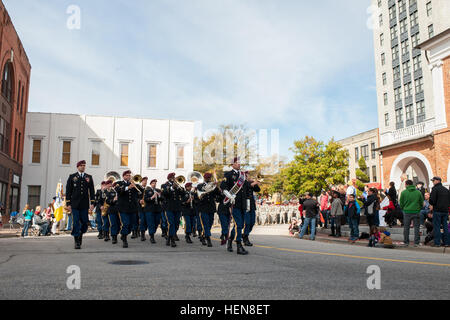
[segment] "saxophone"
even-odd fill
[[[103,217],[107,216],[107,212],[110,206],[106,202],[107,197],[104,191],[103,191],[102,195],[105,200],[103,206],[103,210],[102,208],[101,213],[102,217]]]

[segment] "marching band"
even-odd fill
[[[255,223],[255,205],[254,192],[260,192],[259,182],[250,179],[247,172],[242,171],[239,158],[234,158],[231,171],[225,173],[223,182],[219,183],[215,174],[194,172],[188,175],[188,181],[185,177],[170,173],[160,190],[156,188],[157,180],[152,180],[148,186],[148,178],[135,175],[129,170],[124,172],[121,181],[116,181],[116,177],[110,177],[101,183],[101,188],[95,192],[92,176],[85,173],[86,161],[77,162],[78,172],[69,176],[66,189],[67,209],[73,213],[72,235],[75,241],[75,249],[81,249],[83,234],[87,232],[88,212],[93,209],[97,214],[98,238],[107,242],[112,240],[112,244],[118,244],[117,238],[120,233],[123,248],[128,248],[128,236],[146,241],[147,230],[152,244],[156,243],[155,234],[159,226],[168,246],[175,248],[179,239],[177,235],[182,216],[184,220],[184,231],[186,243],[193,244],[192,238],[197,236],[203,246],[212,247],[211,234],[215,212],[219,215],[221,227],[221,245],[227,244],[227,251],[233,252],[233,240],[237,245],[237,254],[242,255],[248,254],[241,243],[248,247],[253,245],[249,240],[249,236]]]

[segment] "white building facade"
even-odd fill
[[[115,173],[121,176],[124,171],[131,170],[133,174],[137,174],[158,180],[158,186],[167,181],[167,175],[171,172],[185,176],[193,170],[194,121],[163,120],[83,115],[44,113],[28,113],[26,123],[26,130],[24,146],[24,163],[21,204],[22,209],[28,202],[32,207],[36,205],[46,206],[55,195],[57,183],[61,180],[64,186],[64,193],[67,179],[70,174],[76,172],[76,163],[80,160],[87,160],[86,172],[92,175],[96,186],[104,180],[107,174]]]

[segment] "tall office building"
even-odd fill
[[[374,39],[378,108],[380,143],[379,149],[381,156],[383,185],[386,186],[391,180],[399,184],[402,173],[406,173],[428,184],[430,179],[443,167],[445,167],[445,177],[448,165],[448,159],[443,163],[438,163],[436,151],[441,149],[435,146],[445,137],[440,134],[448,131],[443,100],[433,88],[434,67],[429,65],[428,52],[420,49],[420,44],[442,33],[450,27],[450,0],[372,0],[372,4],[377,10],[374,29]]]

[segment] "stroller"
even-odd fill
[[[397,225],[397,220],[399,220],[403,226],[403,214],[399,206],[397,205],[396,205],[394,210],[390,209],[387,212],[384,217],[386,224],[391,228]]]

